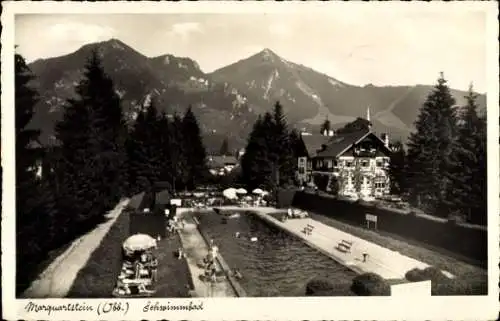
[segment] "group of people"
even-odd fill
[[[209,248],[209,252],[207,256],[203,260],[205,267],[204,271],[205,277],[209,278],[212,282],[216,282],[216,271],[217,273],[216,266],[216,260],[218,253],[218,248],[215,244],[213,240],[210,240]]]
[[[123,263],[122,270],[118,278],[118,280],[114,292],[117,296],[149,294],[156,292],[147,288],[151,284],[156,281],[156,276],[158,265],[158,261],[151,251],[142,251],[144,252],[136,253],[130,257],[126,257]]]
[[[174,215],[170,217],[168,221],[167,229],[169,233],[172,233],[177,230],[182,229],[180,230],[184,229],[185,225],[185,223],[184,219],[180,219],[175,215]],[[169,209],[165,210],[165,214],[167,217],[171,215],[170,214]]]

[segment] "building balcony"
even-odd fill
[[[317,167],[311,170],[314,172],[334,173],[339,172],[339,167],[328,167],[325,166],[321,167]]]

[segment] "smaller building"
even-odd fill
[[[223,155],[215,155],[207,157],[207,163],[209,170],[212,175],[224,176],[233,171],[236,166],[238,166],[238,161],[235,156]]]
[[[54,171],[55,162],[58,156],[60,149],[60,142],[54,137],[49,137],[45,139],[37,139],[31,142],[28,146],[36,155],[35,165],[31,170],[35,172],[36,177],[41,180],[42,178],[47,176],[47,174]]]

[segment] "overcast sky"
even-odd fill
[[[87,43],[117,38],[147,56],[156,56],[168,53],[191,57],[199,63],[203,71],[208,72],[247,57],[265,48],[269,48],[285,59],[305,65],[345,82],[357,85],[372,83],[376,85],[397,85],[434,84],[441,70],[453,88],[466,89],[471,81],[477,91],[486,91],[486,15],[478,11],[463,12],[443,11],[439,13],[397,13],[386,10],[347,12],[340,10],[333,10],[327,13],[310,15],[294,13],[250,14],[211,14],[61,15],[16,15],[15,40],[20,53],[29,61],[71,53]]]

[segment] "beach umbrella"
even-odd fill
[[[240,188],[235,191],[239,194],[247,194],[247,193],[246,189],[242,188]]]
[[[135,252],[136,251],[142,251],[151,249],[157,247],[157,243],[155,239],[148,235],[144,234],[137,234],[130,236],[128,239],[127,238],[123,244],[123,248],[127,254],[131,254]]]
[[[252,193],[257,195],[261,195],[264,191],[262,189],[258,188],[257,188],[253,190]]]
[[[261,195],[264,196],[269,195],[269,192],[267,191],[262,191]]]
[[[228,199],[236,199],[238,198],[236,194],[236,189],[232,188],[229,188],[223,191],[223,196],[227,198]]]

